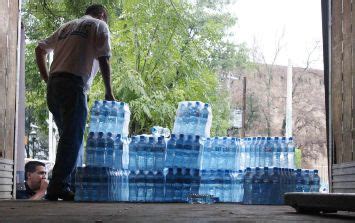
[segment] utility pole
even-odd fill
[[[292,64],[290,58],[288,62],[287,77],[287,89],[286,108],[286,137],[292,137],[292,90],[293,86],[292,79]]]
[[[244,138],[245,136],[245,124],[246,108],[246,83],[247,85],[246,81],[246,77],[243,77],[243,105],[242,122],[241,137]]]

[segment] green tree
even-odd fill
[[[195,100],[211,103],[213,110],[213,121],[212,134],[225,135],[229,124],[229,109],[227,101],[227,92],[219,86],[218,72],[222,69],[231,69],[237,65],[243,64],[246,60],[245,48],[237,46],[225,40],[229,29],[237,20],[220,9],[225,5],[225,1],[197,1],[193,2],[181,0],[149,0],[145,1],[133,0],[100,0],[95,2],[104,4],[110,12],[109,24],[111,33],[113,55],[111,61],[113,73],[112,80],[115,96],[120,100],[129,103],[131,111],[131,134],[137,134],[147,132],[152,125],[160,125],[172,128],[178,101]],[[41,39],[53,32],[60,24],[76,17],[80,17],[85,9],[92,2],[83,0],[72,1],[68,0],[59,1],[49,0],[29,1],[25,4],[24,15],[27,19],[27,35],[30,41]],[[90,103],[97,99],[103,99],[103,84],[101,78],[95,78],[90,94]],[[30,71],[39,75],[35,69]],[[40,103],[42,107],[45,103]]]

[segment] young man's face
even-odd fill
[[[40,165],[36,167],[36,171],[35,171],[32,173],[28,173],[27,183],[32,190],[36,190],[40,189],[42,179],[46,179],[46,173],[47,173],[44,166],[40,166]]]

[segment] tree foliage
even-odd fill
[[[218,72],[227,69],[231,69],[246,62],[245,48],[237,46],[227,41],[228,28],[235,24],[236,19],[221,10],[227,1],[148,0],[144,1],[134,0],[98,0],[94,3],[101,3],[109,9],[109,25],[111,32],[112,51],[113,55],[111,59],[112,71],[112,84],[116,98],[129,104],[131,112],[131,134],[146,133],[153,124],[172,128],[178,101],[195,100],[211,103],[213,110],[213,121],[212,134],[225,134],[229,124],[229,109],[225,90],[220,88]],[[56,29],[60,24],[83,15],[85,8],[94,2],[83,0],[42,0],[32,1],[28,0],[24,6],[24,14],[28,41],[27,50],[33,52],[34,41],[44,38]],[[26,69],[27,105],[39,110],[45,107],[45,85],[40,82],[38,72],[34,64],[34,53],[27,53],[28,69]],[[90,104],[95,100],[103,98],[104,91],[102,79],[96,77],[89,96]]]

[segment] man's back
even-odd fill
[[[93,64],[94,60],[102,56],[110,56],[109,31],[106,23],[89,15],[86,15],[78,19],[73,20],[63,25],[47,39],[39,42],[39,45],[48,51],[53,50],[54,52],[54,57],[51,66],[50,73],[65,72],[71,73],[83,77],[84,84],[86,84],[91,74],[96,72],[92,72]]]

